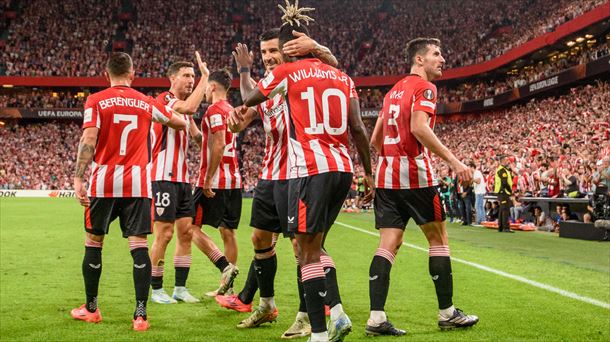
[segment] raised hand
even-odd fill
[[[253,61],[253,56],[252,52],[248,50],[247,44],[238,43],[236,48],[232,53],[236,62],[237,68],[238,70],[243,67],[251,68]]]
[[[208,78],[210,73],[207,67],[207,63],[202,61],[200,54],[197,50],[195,53],[196,59],[198,66],[203,78],[207,79]]]

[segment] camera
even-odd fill
[[[608,194],[608,187],[604,186],[599,186],[593,195],[592,200],[593,215],[596,219],[594,223],[596,228],[610,230],[610,197]]]

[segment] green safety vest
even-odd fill
[[[494,192],[499,194],[502,193],[509,195],[513,194],[512,193],[512,177],[510,173],[504,166],[500,165],[497,170],[495,174],[495,179]],[[503,177],[505,181],[505,186],[503,183]]]

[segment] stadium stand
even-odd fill
[[[39,0],[26,2],[7,1],[14,8],[15,18],[7,26],[2,55],[4,74],[26,76],[97,76],[108,52],[115,50],[130,52],[138,63],[139,77],[162,77],[168,64],[175,59],[191,58],[193,49],[205,46],[205,57],[213,68],[231,65],[230,51],[237,42],[246,42],[256,53],[257,37],[262,29],[279,25],[277,2],[272,0],[258,2],[255,6],[245,1],[214,0],[201,7],[187,1],[111,1],[104,2],[71,0],[50,4]],[[307,2],[316,8],[316,25],[312,25],[312,35],[321,38],[336,54],[344,69],[353,76],[404,74],[402,45],[394,43],[423,35],[453,38],[444,40],[445,53],[452,56],[447,66],[452,68],[483,62],[501,54],[580,15],[608,0],[579,1],[561,0],[551,2],[522,0],[502,3],[469,1],[428,2],[421,6],[409,6],[401,1],[317,1]],[[81,13],[97,13],[95,22],[79,15]],[[457,12],[466,14],[457,21],[452,14]],[[157,19],[169,16],[177,20],[171,21]]]

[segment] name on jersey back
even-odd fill
[[[141,109],[145,111],[150,111],[150,106],[147,102],[140,99],[127,98],[121,97],[112,97],[99,102],[101,109],[104,109],[115,106],[119,106],[132,107]]]
[[[288,75],[295,84],[296,82],[310,78],[316,78],[327,79],[338,80],[344,83],[349,86],[348,77],[344,75],[338,76],[334,70],[324,70],[309,68],[309,70],[300,69]]]

